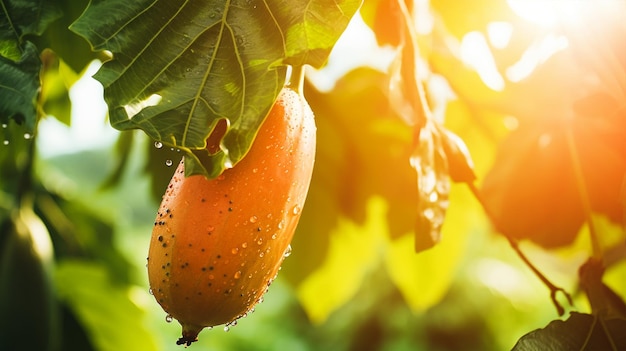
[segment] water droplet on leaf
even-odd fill
[[[160,141],[154,141],[156,142],[154,144],[155,148],[160,149],[164,146],[163,145]]]

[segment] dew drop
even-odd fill
[[[166,166],[171,167],[173,165],[173,161],[170,159],[169,159],[165,161]]]
[[[231,252],[233,254],[237,254],[239,250],[240,249],[236,247],[232,249]]]
[[[29,133],[24,133],[23,137],[25,138],[23,139],[27,139],[27,140],[32,138],[32,135]]]
[[[149,292],[150,295],[154,295],[153,289],[151,288],[150,287]]]
[[[252,171],[253,173],[257,173],[258,172],[258,168],[253,168]]]
[[[248,244],[245,242],[241,244],[241,247],[245,249],[246,247],[247,249]]]
[[[283,229],[285,224],[284,225],[284,221],[280,221],[278,225],[278,229]]]
[[[271,239],[275,240],[277,238],[277,234],[275,232],[273,235],[272,233]]]
[[[293,208],[292,212],[294,215],[298,215],[300,213],[301,209],[299,205],[295,205]]]
[[[8,145],[9,144],[9,140],[4,140],[3,143],[4,145]]]
[[[154,144],[155,148],[160,149],[164,146],[163,145],[162,142],[158,141],[155,141]]]
[[[263,239],[261,238],[260,238],[257,240],[257,244],[260,245],[264,244],[263,243]]]
[[[223,330],[225,331],[223,332],[227,332],[231,329],[230,328],[227,324],[226,326],[224,326]]]
[[[2,126],[2,128],[6,128],[9,126],[5,123],[3,123]]]
[[[285,258],[290,256],[292,252],[292,248],[289,244],[285,251],[283,255],[284,258],[285,256]]]
[[[257,216],[253,216],[255,215],[251,216],[249,220],[251,224],[252,223],[256,223],[258,219]]]
[[[234,279],[238,279],[240,278],[242,274],[241,271],[237,271],[234,275]]]
[[[173,321],[173,317],[172,316],[168,314],[165,318],[165,320],[167,323],[171,323]]]

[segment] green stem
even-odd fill
[[[304,90],[305,70],[303,64],[298,66],[292,66],[292,70],[289,79],[289,86],[295,91],[299,94],[303,94]]]

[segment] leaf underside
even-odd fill
[[[358,7],[360,1],[314,1],[196,0],[158,1],[95,0],[71,27],[73,31],[86,38],[95,50],[106,50],[112,53],[113,59],[105,63],[95,76],[103,85],[112,125],[119,130],[141,129],[154,139],[184,151],[190,160],[187,173],[203,173],[211,177],[218,175],[226,166],[236,164],[247,152],[258,129],[285,83],[287,64],[296,65],[309,64],[318,67],[324,64],[333,45]],[[228,119],[229,126],[217,154],[210,155],[206,152],[191,152],[205,149],[208,136],[219,119]]]

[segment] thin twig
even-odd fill
[[[565,296],[571,307],[573,304],[573,300],[570,294],[563,288],[557,286],[550,281],[528,258],[520,249],[518,241],[514,238],[501,230],[496,218],[487,207],[475,184],[467,182],[468,185],[474,196],[479,202],[490,220],[505,238],[506,238],[513,249],[520,258],[537,277],[550,291],[550,297],[558,312],[559,316],[562,316],[565,312],[564,308],[557,299],[557,295],[560,291]]]
[[[600,245],[598,233],[595,226],[592,214],[592,208],[588,191],[585,182],[579,155],[574,139],[573,133],[571,128],[568,128],[566,133],[569,151],[575,179],[581,202],[589,231],[592,249],[592,256],[598,260],[602,260],[602,251]]]

